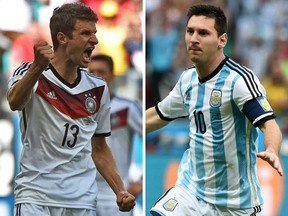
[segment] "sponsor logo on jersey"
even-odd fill
[[[215,89],[213,89],[211,94],[210,101],[210,106],[215,107],[213,108],[219,107],[221,106],[222,94],[221,90]]]
[[[94,113],[96,110],[96,101],[90,96],[89,95],[86,99],[85,103],[86,109],[87,109],[89,113]]]
[[[54,91],[50,91],[52,92],[48,92],[47,95],[49,98],[57,100],[57,97]]]
[[[271,111],[272,109],[269,103],[265,97],[261,97],[256,99],[258,100],[258,101],[262,108],[266,111]]]
[[[173,198],[170,199],[166,202],[163,204],[163,208],[167,211],[171,211],[170,212],[174,211],[174,210],[178,204],[177,200]]]

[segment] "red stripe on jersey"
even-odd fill
[[[79,94],[72,95],[63,89],[56,85],[50,81],[43,75],[41,75],[38,81],[39,84],[36,93],[42,98],[62,113],[72,118],[72,119],[76,119],[90,116],[95,114],[100,108],[100,104],[104,89],[104,85],[90,89],[86,91]]]
[[[112,130],[115,129],[126,126],[128,122],[128,108],[126,108],[111,114],[111,126]]]

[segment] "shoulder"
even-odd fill
[[[230,73],[235,73],[237,76],[237,84],[234,86],[238,86],[239,89],[243,91],[244,88],[247,87],[246,88],[254,98],[259,97],[263,95],[263,91],[262,86],[258,78],[251,69],[240,64],[229,58],[226,62],[225,65],[230,69]]]
[[[189,83],[190,83],[191,79],[195,79],[198,76],[197,73],[196,69],[194,65],[189,66],[191,67],[185,68],[185,69],[180,76],[178,82],[181,85],[185,85]]]
[[[24,74],[24,73],[28,71],[28,70],[32,64],[32,62],[26,62],[22,63],[18,68],[17,67],[13,74],[13,76],[20,76]]]
[[[254,72],[249,68],[237,62],[230,58],[229,57],[225,63],[225,67],[226,65],[231,71],[235,72],[239,75],[244,78],[244,77],[251,76],[255,76]]]
[[[87,69],[81,68],[80,69],[81,76],[82,76],[93,82],[96,82],[100,84],[106,84],[106,83],[103,78],[95,75],[96,74],[90,73]]]

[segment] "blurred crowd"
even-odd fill
[[[226,55],[230,57],[253,70],[257,75],[266,89],[268,99],[276,115],[284,135],[284,140],[287,145],[282,145],[288,148],[288,61],[288,0],[176,0],[146,0],[146,106],[147,108],[155,105],[168,94],[175,84],[183,70],[191,65],[187,55],[184,39],[185,28],[187,20],[186,14],[191,4],[198,3],[209,3],[219,6],[224,9],[228,19],[228,42],[224,51]]]

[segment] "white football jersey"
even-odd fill
[[[131,164],[132,146],[132,137],[134,133],[142,134],[142,113],[141,108],[138,102],[127,99],[115,95],[111,97],[111,129],[112,127],[111,136],[106,138],[106,140],[111,149],[113,155],[121,178],[126,188],[129,184],[129,169]],[[98,198],[97,198],[99,206],[107,206],[116,205],[115,199],[116,198],[114,193],[105,180],[100,174],[97,174],[97,182],[99,189]]]
[[[257,136],[257,131],[256,127],[263,123],[269,119],[275,118],[272,110],[267,100],[265,91],[258,79],[251,70],[234,62],[233,60],[226,57],[216,69],[207,77],[201,80],[199,78],[195,67],[188,68],[181,76],[174,88],[166,98],[157,105],[156,109],[160,117],[165,120],[172,120],[179,117],[188,116],[190,120],[190,148],[186,150],[183,156],[179,167],[177,184],[181,185],[197,197],[204,200],[209,203],[230,208],[250,208],[261,205],[263,202],[260,191],[256,170]]]
[[[76,80],[73,84],[69,84],[60,76],[52,65],[50,65],[42,74],[35,85],[32,97],[23,110],[19,112],[23,147],[20,162],[20,173],[16,176],[15,199],[15,203],[31,203],[59,207],[95,209],[96,205],[97,188],[95,180],[96,176],[96,169],[91,156],[91,140],[93,136],[110,136],[110,101],[108,88],[105,82],[97,77],[87,73],[84,69],[78,69],[78,76]],[[14,73],[9,82],[9,89],[13,88],[14,84],[25,75],[32,63],[24,63]]]

